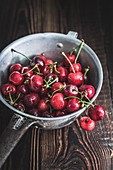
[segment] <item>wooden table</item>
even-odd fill
[[[94,130],[90,132],[85,131],[80,128],[78,120],[66,127],[61,129],[48,131],[31,127],[22,138],[13,151],[1,169],[4,170],[113,170],[113,121],[112,108],[113,86],[113,33],[112,4],[105,3],[101,0],[90,1],[88,0],[83,1],[75,0],[68,0],[66,1],[60,0],[3,0],[0,3],[0,50],[13,41],[25,35],[34,33],[53,32],[63,33],[67,34],[69,30],[78,32],[78,38],[81,39],[83,38],[88,45],[96,52],[102,64],[104,73],[104,79],[102,89],[95,103],[101,104],[106,109],[106,115],[104,120],[97,122]],[[9,109],[5,107],[1,102],[0,105],[0,135],[8,124],[11,117]]]

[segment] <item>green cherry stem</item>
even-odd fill
[[[87,73],[89,70],[89,65],[87,68],[85,68],[84,78],[84,80]]]
[[[27,72],[26,72],[20,75],[22,75],[22,76],[27,74],[28,73],[32,71],[36,68],[39,70],[37,63],[32,69]]]
[[[50,97],[51,98],[56,92],[61,91],[65,88],[66,84],[64,83],[65,84],[60,86],[61,88],[54,91]]]
[[[22,55],[28,59],[29,61],[33,61],[31,59],[22,53],[17,51],[13,49],[10,50],[13,52],[15,52]]]
[[[13,103],[14,105],[19,98],[20,96],[20,92],[17,97],[14,101]]]
[[[57,71],[56,66],[55,64],[54,67],[55,73],[56,71],[59,75],[60,73],[61,72]]]
[[[81,42],[80,47],[75,60],[75,63],[77,63],[77,58],[78,60],[79,55],[84,44],[84,40],[82,38],[82,44]]]
[[[73,49],[70,53],[70,57],[73,53],[80,45],[79,45],[74,48]]]
[[[88,121],[89,117],[88,116],[85,122],[88,123]]]
[[[13,102],[13,100],[11,94],[11,89],[9,89],[9,97],[12,104]]]
[[[75,72],[74,68],[72,64],[64,52],[61,52],[62,55],[66,58],[70,65],[73,71],[74,74]]]
[[[55,82],[56,82],[57,79],[58,81],[58,77],[55,79],[50,83],[47,85],[49,86]]]

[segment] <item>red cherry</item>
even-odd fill
[[[44,60],[40,57],[36,56],[34,56],[32,60],[31,62],[30,60],[30,65],[32,69],[37,63],[37,65],[39,69],[39,70],[36,68],[33,70],[37,71],[42,70],[44,68],[45,64]]]
[[[24,78],[19,72],[15,71],[11,73],[9,77],[9,81],[13,83],[14,85],[18,85],[22,83],[24,80]]]
[[[89,117],[95,121],[102,120],[105,116],[105,112],[104,108],[100,105],[95,105],[93,109],[92,105],[88,110],[88,113]]]
[[[81,104],[78,99],[74,98],[73,98],[69,99],[69,100],[67,104],[67,108],[66,106],[68,112],[70,112],[71,113],[76,111],[80,109]]]
[[[33,107],[37,105],[40,99],[39,95],[36,93],[31,93],[24,96],[24,104],[28,107]]]
[[[67,80],[68,72],[66,68],[62,67],[59,67],[56,69],[59,73],[60,71],[60,74],[56,72],[54,73],[57,74],[61,82],[65,82]]]
[[[50,73],[45,76],[45,79],[48,82],[49,81],[50,84],[53,81],[56,79],[56,81],[55,82],[58,82],[59,81],[59,78],[57,74],[54,74],[54,73]],[[52,79],[50,80],[50,79]],[[56,78],[57,78],[57,79]]]
[[[36,108],[32,108],[27,112],[31,115],[33,115],[38,117],[39,115],[40,117],[40,113],[38,109]]]
[[[65,108],[67,103],[65,99],[64,101],[64,95],[61,93],[55,93],[52,97],[50,101],[50,103],[55,110],[61,110]]]
[[[53,84],[52,87],[52,92],[57,91],[55,90],[62,89],[60,88],[64,85],[60,82],[57,82]]]
[[[46,59],[46,65],[54,64],[52,63],[54,62],[50,59]]]
[[[82,84],[84,80],[84,76],[83,76],[82,72],[78,72],[74,73],[69,73],[68,76],[68,81],[70,84],[77,85],[78,86]]]
[[[16,95],[17,97],[20,93],[20,97],[18,97],[22,99],[27,93],[28,95],[28,89],[27,85],[23,84],[22,84],[17,87],[17,91]]]
[[[68,52],[66,55],[72,64],[73,63],[75,62],[75,55],[74,54],[70,55]],[[64,65],[66,66],[70,66],[70,65],[66,58],[64,56]]]
[[[82,68],[80,64],[78,63],[73,63],[72,65],[76,73],[77,72],[81,72],[82,70]],[[70,72],[73,72],[71,65],[70,67]]]
[[[30,78],[29,83],[29,87],[32,91],[37,92],[41,89],[41,87],[43,84],[43,78],[41,76],[37,75],[34,75]]]
[[[78,96],[78,87],[76,85],[68,84],[68,86],[67,84],[65,88],[64,86],[63,93],[66,97],[71,96]]]
[[[23,67],[21,64],[14,64],[12,65],[11,65],[9,69],[10,73],[13,73],[11,72],[16,71],[21,72],[21,71]]]
[[[45,59],[44,55],[35,55],[43,59],[46,65],[46,57]]]
[[[46,99],[42,99],[42,101],[41,99],[38,105],[38,110],[41,112],[45,112],[43,111],[49,110],[49,104]]]
[[[95,121],[94,121],[88,117],[82,117],[80,120],[80,127],[85,130],[90,131],[92,131],[95,127]]]
[[[21,71],[21,74],[25,74],[25,75],[22,76],[29,78],[33,75],[33,72],[30,67],[23,67]],[[31,71],[30,70],[31,70]],[[29,72],[30,71],[30,72]],[[27,73],[28,72],[28,73]],[[26,74],[25,73],[26,73]]]
[[[9,94],[9,90],[11,94],[12,95],[16,93],[16,89],[15,85],[9,83],[5,83],[7,84],[2,85],[1,90],[3,95],[4,95],[8,96]]]
[[[79,91],[81,92],[85,92],[87,97],[90,99],[94,96],[95,92],[95,88],[91,85],[84,85],[86,84],[82,85],[79,87]],[[87,98],[86,97],[86,99],[87,99]]]
[[[66,109],[64,110],[58,110],[56,113],[56,117],[67,115],[67,113]]]
[[[48,88],[42,86],[39,92],[40,94],[40,96],[46,96],[48,91]]]

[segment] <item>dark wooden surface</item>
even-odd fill
[[[48,131],[43,130],[32,127],[30,128],[17,145],[1,169],[2,170],[113,170],[113,112],[112,108],[113,88],[113,15],[112,10],[113,4],[108,1],[106,3],[101,0],[90,1],[90,0],[81,1],[77,0],[68,0],[66,1],[60,0],[0,0],[0,50],[1,50],[12,41],[25,35],[33,33],[48,32],[59,32],[67,34],[69,30],[78,32],[78,37],[79,39],[83,38],[88,45],[96,52],[102,64],[104,73],[104,78],[102,90],[95,102],[105,107],[106,113],[105,119],[97,123],[95,129],[91,132],[86,132],[80,128],[78,120],[66,127],[61,129]],[[11,117],[10,112],[1,102],[0,105],[0,135],[7,125]]]

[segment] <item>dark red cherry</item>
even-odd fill
[[[90,107],[88,110],[88,114],[91,119],[95,121],[102,120],[105,116],[105,112],[104,108],[100,105],[95,105],[94,108],[91,106]]]
[[[22,99],[27,93],[28,95],[28,89],[27,85],[23,84],[22,84],[18,86],[17,89],[16,95],[17,97],[20,93],[20,97],[18,97]]]
[[[75,98],[72,98],[68,100],[70,101],[67,102],[67,107],[66,107],[68,112],[71,113],[76,111],[80,109],[81,103],[78,101],[81,101]]]
[[[13,73],[11,72],[16,71],[21,72],[21,71],[23,67],[21,64],[14,64],[12,65],[11,65],[9,69],[10,73]]]
[[[36,56],[34,56],[32,60],[31,62],[30,60],[30,65],[32,69],[37,63],[37,65],[39,69],[39,70],[36,68],[33,70],[39,71],[40,70],[40,71],[44,68],[45,64],[44,60],[40,57]]]
[[[48,91],[48,88],[42,86],[39,92],[40,96],[46,96]]]
[[[47,100],[45,99],[41,99],[38,105],[38,110],[41,112],[45,112],[43,111],[49,110],[49,104]]]
[[[36,108],[31,108],[28,112],[29,114],[35,116],[39,117],[40,115],[40,113],[38,109]]]
[[[16,93],[16,89],[15,85],[9,83],[5,83],[7,84],[2,85],[1,90],[3,95],[9,96],[9,90],[12,96],[13,95]]]
[[[70,55],[68,52],[66,55],[72,64],[73,63],[75,62],[75,58],[76,58],[74,54]],[[69,67],[70,65],[67,59],[64,57],[64,65]]]
[[[65,82],[67,80],[68,72],[67,69],[65,67],[58,67],[56,70],[58,71],[59,73],[55,72],[55,74],[57,74],[61,82]],[[59,73],[60,73],[60,74]]]
[[[43,59],[46,65],[46,57],[45,59],[44,55],[35,55]]]
[[[43,84],[43,78],[41,76],[37,75],[34,75],[30,78],[29,83],[29,87],[32,91],[37,92],[41,89],[41,87]]]
[[[40,98],[38,94],[36,93],[31,93],[24,96],[24,104],[28,107],[32,107],[37,106],[40,100]]]
[[[67,115],[67,113],[66,109],[62,109],[64,110],[58,110],[56,113],[56,117]]]
[[[90,99],[94,96],[95,92],[95,88],[91,85],[89,85],[83,84],[85,85],[81,85],[79,88],[79,89],[80,92],[84,92],[86,96]],[[86,99],[87,99],[87,98],[86,97]]]
[[[53,73],[53,68],[52,68],[47,65],[45,65],[42,71],[43,75],[45,76],[50,73]]]
[[[9,77],[9,81],[13,83],[14,85],[18,85],[22,83],[24,80],[24,78],[19,72],[15,71],[11,73]]]
[[[23,67],[21,71],[21,74],[26,74],[22,76],[29,78],[33,75],[33,72],[30,67]],[[30,70],[31,70],[31,71]],[[30,72],[29,72],[30,71]],[[28,72],[28,73],[27,73]]]
[[[53,84],[52,87],[52,92],[56,91],[57,90],[62,88],[63,86],[64,85],[60,82],[57,82]]]
[[[75,72],[81,72],[82,71],[82,67],[81,67],[80,63],[73,63],[72,65],[74,69]],[[71,65],[70,67],[70,72],[73,72]]]
[[[79,86],[80,85],[84,82],[84,77],[82,73],[83,72],[77,72],[75,73],[69,73],[68,76],[68,82],[71,84]]]
[[[64,99],[64,95],[61,93],[55,93],[50,100],[50,103],[55,110],[61,110],[65,108],[67,103],[66,99],[65,101]]]
[[[56,81],[55,82],[58,82],[59,81],[59,77],[58,77],[59,76],[53,73],[50,73],[45,76],[45,79],[46,81],[49,81],[50,84],[52,81],[56,79]],[[56,78],[57,78],[57,79]],[[51,80],[50,79],[51,79]],[[50,80],[50,81],[49,80]]]
[[[27,110],[26,106],[22,103],[24,102],[19,101],[21,102],[19,102],[15,104],[14,103],[14,107],[22,112],[26,112]]]
[[[68,84],[68,86],[67,84],[65,88],[64,86],[63,93],[66,97],[71,96],[78,96],[78,87],[76,85]]]
[[[80,120],[80,127],[85,130],[90,131],[92,131],[95,127],[95,121],[94,121],[88,117],[82,117]]]
[[[53,113],[48,112],[50,111],[47,111],[40,113],[41,118],[42,117],[46,117],[50,118],[51,117],[55,117],[55,114]]]

